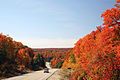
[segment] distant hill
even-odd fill
[[[51,67],[56,68],[60,68],[61,67],[63,62],[64,62],[64,59],[67,54],[68,53],[73,49],[71,48],[33,48],[34,54],[41,54],[45,61],[50,62],[51,62]]]

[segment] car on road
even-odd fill
[[[45,68],[44,71],[44,73],[49,73],[49,68]]]

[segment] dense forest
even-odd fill
[[[67,55],[62,67],[63,68],[67,69],[67,68],[71,69],[70,68],[74,70],[74,71],[75,72],[71,73],[70,80],[120,80],[120,4],[120,0],[117,0],[117,3],[115,4],[115,8],[109,9],[104,12],[103,13],[101,16],[103,19],[103,23],[100,27],[99,25],[96,30],[88,34],[84,37],[78,40],[71,52],[68,54]]]
[[[66,54],[70,52],[72,49],[73,48],[44,48],[40,49],[33,49],[35,55],[36,54],[40,54],[42,57],[43,55],[43,57],[46,62],[50,62],[51,63],[51,67],[54,68],[61,68],[62,64],[64,61]]]
[[[46,67],[45,64],[44,58],[42,57],[38,54],[35,55],[33,50],[30,48],[24,45],[20,42],[18,42],[14,41],[11,37],[1,34],[0,35],[0,78],[9,77],[13,76],[18,75],[29,72],[29,71],[38,70],[42,69]]]
[[[108,9],[104,12],[103,12],[101,16],[103,20],[103,24],[100,24],[102,25],[96,27],[97,29],[88,34],[82,38],[81,38],[78,40],[73,48],[42,48],[44,49],[36,48],[36,49],[28,47],[20,42],[18,42],[14,40],[10,36],[2,34],[1,32],[0,37],[0,79],[3,78],[10,77],[14,76],[19,75],[33,71],[40,70],[46,68],[45,62],[50,62],[52,68],[58,68],[67,69],[72,71],[69,76],[70,80],[120,80],[120,0],[116,0],[116,3],[114,8]]]
[[[45,62],[49,62],[51,63],[51,67],[54,68],[61,68],[62,64],[64,61],[65,56],[67,52],[71,50],[71,48],[52,48],[38,49],[34,49],[24,45],[20,42],[18,42],[14,40],[10,37],[6,35],[3,35],[1,32],[0,37],[0,79],[3,78],[10,77],[14,76],[19,75],[33,71],[40,70],[46,68]]]

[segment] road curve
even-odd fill
[[[47,80],[50,76],[52,76],[58,69],[51,69],[51,68],[49,69],[49,73],[44,73],[44,70],[40,70],[40,71],[35,71],[36,72],[28,73],[28,74],[24,74],[20,76],[12,77],[11,78],[3,79],[3,80]],[[48,63],[47,63],[48,64]],[[48,65],[47,66],[48,66]]]
[[[19,76],[9,78],[5,79],[2,80],[45,80],[51,76],[53,73],[54,75],[54,71],[55,72],[59,69],[50,69],[49,73],[44,73],[44,71],[43,70],[39,71],[37,71],[30,73]]]

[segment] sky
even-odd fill
[[[102,21],[101,14],[107,9],[114,7],[115,1],[116,0],[0,0],[0,32],[13,38],[14,40],[22,42],[23,44],[28,46],[32,48],[64,48],[73,47],[77,40],[78,40],[87,34],[96,29],[96,26],[98,26],[102,24]]]

